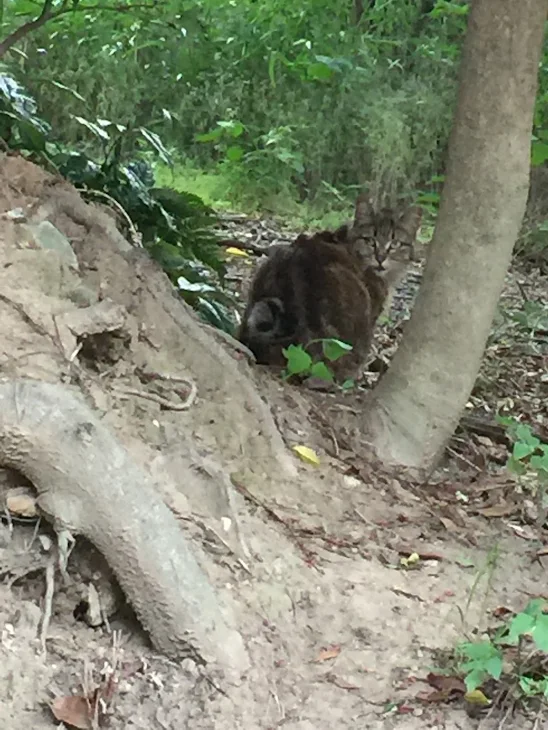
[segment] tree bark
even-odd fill
[[[474,384],[525,209],[528,187],[531,135],[538,69],[548,8],[547,0],[476,0],[472,3],[461,63],[459,92],[448,154],[447,174],[437,223],[415,309],[390,369],[373,393],[364,415],[364,434],[379,457],[385,461],[428,471],[435,465],[456,426]]]

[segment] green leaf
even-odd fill
[[[277,59],[277,52],[272,52],[269,58],[268,69],[268,73],[271,84],[273,88],[276,88],[275,68]]]
[[[324,81],[330,79],[333,74],[332,70],[326,63],[318,63],[313,63],[307,66],[306,72],[309,79],[314,80],[319,80]]]
[[[312,357],[303,349],[302,345],[290,345],[288,348],[284,348],[282,351],[287,360],[287,369],[289,374],[292,375],[301,374],[309,371],[312,364]]]
[[[27,150],[35,152],[43,152],[46,148],[47,136],[40,130],[27,120],[22,119],[16,124],[23,147]]]
[[[476,668],[467,674],[464,680],[467,692],[471,692],[478,688],[482,683],[487,675],[486,671],[480,668]]]
[[[51,79],[48,82],[60,89],[69,93],[81,102],[85,103],[86,99],[74,89],[71,88],[55,80]]]
[[[523,612],[524,613],[531,616],[536,617],[540,616],[543,612],[544,608],[548,606],[546,599],[539,597],[530,600],[527,605]]]
[[[74,120],[89,130],[95,136],[104,141],[109,141],[110,137],[107,132],[98,125],[77,115],[70,115]]]
[[[217,122],[217,127],[222,131],[224,130],[230,136],[234,138],[238,138],[243,134],[244,130],[244,125],[240,122],[236,120],[222,120]]]
[[[533,435],[531,426],[525,424],[519,423],[515,428],[514,435],[515,439],[536,447],[540,445],[540,440]]]
[[[538,618],[535,626],[532,632],[532,636],[535,644],[542,652],[548,652],[548,615],[542,613]]]
[[[157,134],[143,127],[139,127],[139,131],[146,141],[157,151],[159,156],[164,163],[170,167],[173,167],[173,161],[168,151]]]
[[[548,456],[544,455],[540,456],[534,455],[536,456],[532,456],[529,463],[531,468],[539,472],[548,472]]]
[[[198,292],[202,293],[215,291],[215,287],[205,282],[191,282],[183,276],[179,276],[177,280],[177,284],[179,288],[184,291],[191,292]]]
[[[324,356],[331,361],[335,361],[352,350],[353,349],[352,345],[339,340],[330,338],[322,341],[322,348]]]
[[[236,162],[242,159],[244,152],[243,148],[237,145],[229,146],[226,151],[226,155],[227,159],[233,162]]]
[[[430,11],[429,15],[434,18],[436,18],[445,15],[450,15],[463,16],[467,14],[469,10],[469,4],[463,4],[455,2],[451,2],[448,0],[438,0],[434,8]]]
[[[223,129],[221,127],[217,127],[209,132],[203,134],[199,134],[195,136],[195,140],[199,142],[217,142],[221,137],[223,133]]]
[[[310,369],[310,374],[311,376],[319,378],[324,381],[329,382],[334,382],[334,377],[332,372],[322,360],[313,364]]]
[[[486,661],[499,652],[489,640],[483,640],[485,641],[472,642],[461,644],[459,650],[461,654],[474,662],[479,661]]]
[[[524,442],[518,441],[513,446],[512,456],[515,460],[519,461],[525,458],[531,454],[536,450],[536,447]]]
[[[238,121],[233,121],[227,130],[233,138],[238,138],[243,134],[244,130],[244,125]]]
[[[499,655],[491,657],[486,663],[485,668],[486,672],[491,675],[494,679],[498,680],[502,673],[503,664],[502,657]]]
[[[516,644],[521,636],[530,632],[533,628],[535,624],[535,618],[525,613],[518,613],[512,620],[510,624],[508,635],[506,638],[506,642],[510,644]]]
[[[548,144],[538,141],[534,141],[531,146],[531,164],[534,168],[541,165],[548,160]]]

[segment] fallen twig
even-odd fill
[[[43,654],[46,655],[46,643],[49,626],[51,618],[55,581],[55,563],[56,561],[55,552],[52,552],[49,559],[45,570],[46,588],[44,599],[44,605],[40,633],[40,641]]]

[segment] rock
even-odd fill
[[[78,270],[78,261],[69,241],[54,225],[47,220],[36,223],[19,224],[18,231],[19,246],[28,248],[36,248],[46,250],[54,250],[65,260],[68,265]]]

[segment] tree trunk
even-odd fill
[[[474,385],[525,208],[528,186],[532,122],[544,28],[548,8],[546,0],[476,0],[472,3],[461,62],[459,94],[449,147],[447,175],[440,206],[439,216],[415,308],[392,366],[374,392],[364,415],[364,433],[379,457],[388,462],[428,470],[434,466],[453,431]]]

